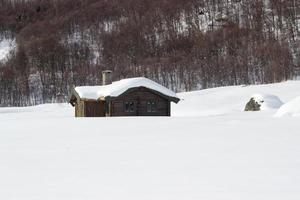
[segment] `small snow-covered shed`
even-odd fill
[[[174,92],[159,84],[149,79],[142,77],[125,79],[107,84],[107,80],[111,80],[104,76],[103,79],[106,85],[98,86],[87,86],[75,87],[72,91],[69,103],[75,108],[75,117],[93,117],[116,116],[170,116],[171,110],[171,102],[178,103],[180,100]]]

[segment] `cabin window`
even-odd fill
[[[127,101],[125,102],[124,103],[124,112],[130,113],[135,112],[135,102],[131,101]]]
[[[152,100],[151,100],[147,102],[147,112],[157,112],[157,105],[156,101]]]

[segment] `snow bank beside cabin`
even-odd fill
[[[55,118],[73,117],[74,110],[70,105],[65,103],[60,103],[62,104],[45,104],[36,106],[22,107],[0,107],[0,122],[1,124],[1,120],[14,120],[17,116],[24,119],[28,118],[43,119],[48,118],[46,119]]]
[[[128,90],[129,89],[139,87],[144,87],[161,93],[166,96],[171,97],[178,98],[176,94],[172,91],[161,85],[149,79],[142,77],[137,77],[139,78],[134,78],[124,79],[119,81],[113,82],[113,83],[109,85],[99,86],[86,86],[76,87],[75,90],[81,98],[88,99],[98,100],[98,99],[110,96],[111,97],[116,97],[122,94]]]
[[[300,96],[299,96],[285,104],[279,109],[275,115],[275,117],[280,117],[288,115],[293,116],[300,116]]]

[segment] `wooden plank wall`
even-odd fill
[[[78,117],[84,117],[85,116],[84,107],[84,101],[78,101],[80,102],[76,104],[75,107],[75,116]]]
[[[84,103],[85,111],[85,116],[88,117],[104,117],[105,115],[104,107],[105,105],[104,101],[87,101]]]
[[[122,95],[115,100],[111,102],[111,116],[170,116],[170,101],[154,93],[150,90],[146,88],[137,88],[133,90],[123,95]],[[124,102],[126,102],[127,101],[131,101],[135,102],[136,106],[136,108],[135,112],[125,112],[124,109]],[[157,112],[147,112],[147,103],[149,100],[154,101],[156,102],[157,108]]]

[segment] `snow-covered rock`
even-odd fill
[[[280,107],[280,109],[276,112],[275,117],[280,117],[288,115],[293,116],[300,116],[300,96],[297,97]]]
[[[268,110],[277,109],[280,108],[283,104],[283,102],[278,97],[274,95],[262,94],[254,94],[249,101],[246,106],[245,111],[249,111]]]

